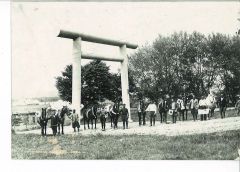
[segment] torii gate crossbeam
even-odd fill
[[[122,96],[122,100],[124,104],[125,104],[129,111],[129,120],[131,121],[130,105],[129,94],[128,70],[128,61],[126,49],[128,48],[135,49],[139,46],[135,45],[137,44],[133,44],[125,42],[108,39],[106,39],[94,36],[88,35],[82,33],[78,33],[64,30],[60,30],[58,37],[72,39],[73,41],[73,61],[72,68],[73,66],[72,73],[72,104],[74,109],[81,114],[80,108],[81,102],[81,59],[98,59],[108,61],[112,61],[121,62],[121,80]],[[86,54],[81,51],[81,42],[84,41],[103,44],[107,45],[118,46],[120,51],[120,57],[115,58],[96,55],[90,54]]]

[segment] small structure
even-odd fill
[[[135,49],[138,47],[137,45],[119,41],[107,39],[89,35],[64,30],[60,30],[58,37],[72,39],[73,41],[73,54],[72,75],[72,104],[74,109],[81,114],[80,108],[81,102],[81,59],[98,59],[108,61],[112,61],[121,62],[121,80],[122,94],[122,98],[123,102],[129,110],[129,120],[131,121],[130,107],[129,94],[128,70],[128,61],[127,54],[126,52],[127,48]],[[84,41],[103,44],[107,45],[118,46],[120,51],[120,55],[118,58],[106,57],[100,55],[86,54],[81,51],[81,45],[82,41]]]

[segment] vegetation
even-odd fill
[[[138,49],[137,52],[129,57],[130,68],[135,82],[139,89],[138,92],[152,100],[157,102],[159,98],[160,98],[167,94],[171,96],[177,96],[186,93],[192,93],[199,97],[207,94],[212,87],[218,92],[222,92],[226,94],[230,100],[234,103],[236,102],[236,95],[240,93],[240,36],[229,36],[217,33],[206,36],[200,33],[196,32],[189,34],[185,32],[179,32],[166,37],[160,36],[150,45],[146,45]]]
[[[204,160],[202,159],[211,160],[232,160],[238,158],[238,149],[240,146],[240,130],[236,131],[230,131],[218,133],[181,136],[162,136],[150,135],[146,136],[140,135],[106,136],[100,135],[102,134],[88,136],[76,135],[65,135],[54,137],[50,136],[44,137],[37,135],[23,134],[19,135],[12,134],[12,158],[15,159],[129,159],[137,159],[135,160],[144,159],[164,160],[171,159],[180,159],[182,160],[187,159]]]
[[[81,78],[82,86],[82,91],[81,102],[86,105],[87,104],[95,103],[100,102],[106,99],[113,101],[117,98],[121,98],[121,78],[120,74],[113,74],[109,72],[109,67],[104,63],[98,60],[94,60],[84,66],[82,66],[82,80]],[[58,90],[60,98],[63,100],[70,102],[72,101],[72,65],[68,65],[62,73],[62,76],[57,77],[56,80],[56,86]],[[134,88],[133,80],[134,79],[129,78],[130,88]]]

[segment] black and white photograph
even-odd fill
[[[13,0],[10,5],[11,13],[11,115],[11,133],[11,160],[17,160],[231,160],[239,162],[240,150],[240,1],[104,1],[30,1]]]

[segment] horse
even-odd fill
[[[86,121],[88,125],[88,129],[90,129],[89,124],[89,122],[91,122],[92,128],[93,130],[93,122],[94,120],[95,128],[96,130],[97,117],[100,112],[100,109],[97,104],[94,104],[94,105],[86,107],[84,112],[83,113],[84,129],[85,131],[86,127],[85,128]]]
[[[65,115],[69,116],[70,114],[70,110],[67,106],[63,106],[62,109],[61,109],[59,114],[58,115],[59,119],[58,117],[59,121],[58,119],[58,134],[60,134],[60,131],[63,135],[64,133],[64,129]]]
[[[208,118],[214,117],[214,111],[217,105],[217,103],[215,97],[211,94],[209,94],[206,99],[207,105],[209,109],[209,113]]]
[[[48,120],[49,120],[47,113],[47,108],[42,108],[41,116],[37,119],[38,124],[41,126],[41,132],[42,136],[46,136],[47,134],[46,133]]]

